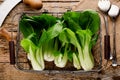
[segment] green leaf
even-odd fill
[[[34,29],[33,28],[26,20],[22,19],[21,21],[20,19],[19,26],[20,30],[22,33],[24,37],[25,38],[26,38],[32,33],[34,33]]]
[[[82,29],[90,29],[93,34],[96,34],[96,31],[97,33],[100,27],[100,17],[98,13],[99,12],[97,12],[93,10],[86,10],[82,12],[80,13],[82,13],[79,18],[79,22]]]
[[[33,46],[31,47],[35,49],[32,50],[34,50],[38,47],[29,39],[22,39],[20,44],[28,54],[29,52],[29,46]]]
[[[64,20],[64,26],[70,29],[75,32],[76,30],[81,29],[81,26],[79,24],[79,19],[80,13],[78,12],[70,12],[72,11],[64,13],[63,17],[62,15],[62,20]]]
[[[40,38],[39,42],[39,46],[40,46],[49,41],[52,39],[53,39],[59,35],[61,33],[63,26],[61,21],[58,21],[56,24],[51,27],[46,31],[47,30],[44,30]]]

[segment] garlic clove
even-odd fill
[[[107,12],[109,9],[111,4],[109,0],[108,1],[100,0],[102,1],[99,0],[98,2],[98,6],[101,11]]]
[[[116,17],[119,13],[119,7],[115,5],[111,5],[111,7],[108,13],[108,15],[112,17]]]

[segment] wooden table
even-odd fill
[[[0,36],[0,69],[0,80],[119,80],[120,78],[120,68],[119,66],[115,68],[111,67],[111,61],[108,62],[107,68],[103,69],[100,73],[88,73],[72,74],[68,73],[62,74],[53,74],[35,73],[31,73],[25,72],[18,70],[12,65],[9,64],[9,55],[8,42],[3,38],[5,37]],[[58,11],[56,12],[62,11],[66,11],[71,5],[73,10],[78,10],[91,9],[98,10],[97,4],[97,0],[80,0],[80,2],[69,2],[70,0],[63,0],[64,1],[69,1],[67,2],[60,2],[62,0],[55,0],[52,3],[47,1],[52,1],[50,0],[43,0],[43,9],[46,9],[50,11]],[[25,11],[38,11],[31,8],[22,3],[20,3],[12,10],[6,18],[2,27],[5,27],[9,32],[10,30],[11,29],[16,30],[16,29],[18,26],[18,20],[19,16],[16,16],[14,19],[14,21],[11,26],[11,21],[16,13],[22,12]],[[119,34],[120,28],[120,20],[119,16],[116,22],[117,26],[116,32],[117,36],[117,53],[118,63],[120,63],[119,53],[120,51],[120,32]],[[112,23],[109,17],[109,31],[111,37],[112,35]],[[118,0],[110,0],[112,3],[118,5],[120,8],[120,1]],[[102,28],[102,35],[103,37],[105,33],[104,26]],[[104,68],[105,61],[103,57],[103,66]],[[112,38],[111,40],[111,46],[112,44]],[[70,1],[75,1],[77,0],[72,0]],[[59,1],[57,2],[55,1]]]

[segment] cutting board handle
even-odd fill
[[[9,47],[10,59],[10,64],[13,65],[15,64],[15,50],[14,45],[14,41],[9,41]]]
[[[14,41],[16,40],[14,40],[16,37],[14,34],[12,35],[11,36],[12,32],[8,32],[5,28],[1,27],[3,28],[0,28],[0,35],[4,36],[5,38],[9,43],[9,47],[10,59],[10,64],[13,65],[15,64],[15,54]]]

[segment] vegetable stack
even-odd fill
[[[22,16],[22,17],[19,24],[20,30],[22,32],[23,36],[23,38],[20,43],[24,50],[26,51],[28,58],[31,62],[31,64],[34,70],[38,70],[41,71],[45,69],[45,61],[51,62],[52,60],[56,66],[62,68],[64,68],[66,65],[68,61],[72,63],[73,63],[74,68],[78,69],[76,70],[83,69],[86,71],[92,70],[94,66],[94,58],[91,51],[95,44],[96,44],[99,34],[98,34],[100,26],[100,18],[97,12],[93,10],[86,10],[81,12],[70,11],[66,12],[60,17],[56,17],[49,14],[43,14],[35,16],[28,16],[26,15]]]

